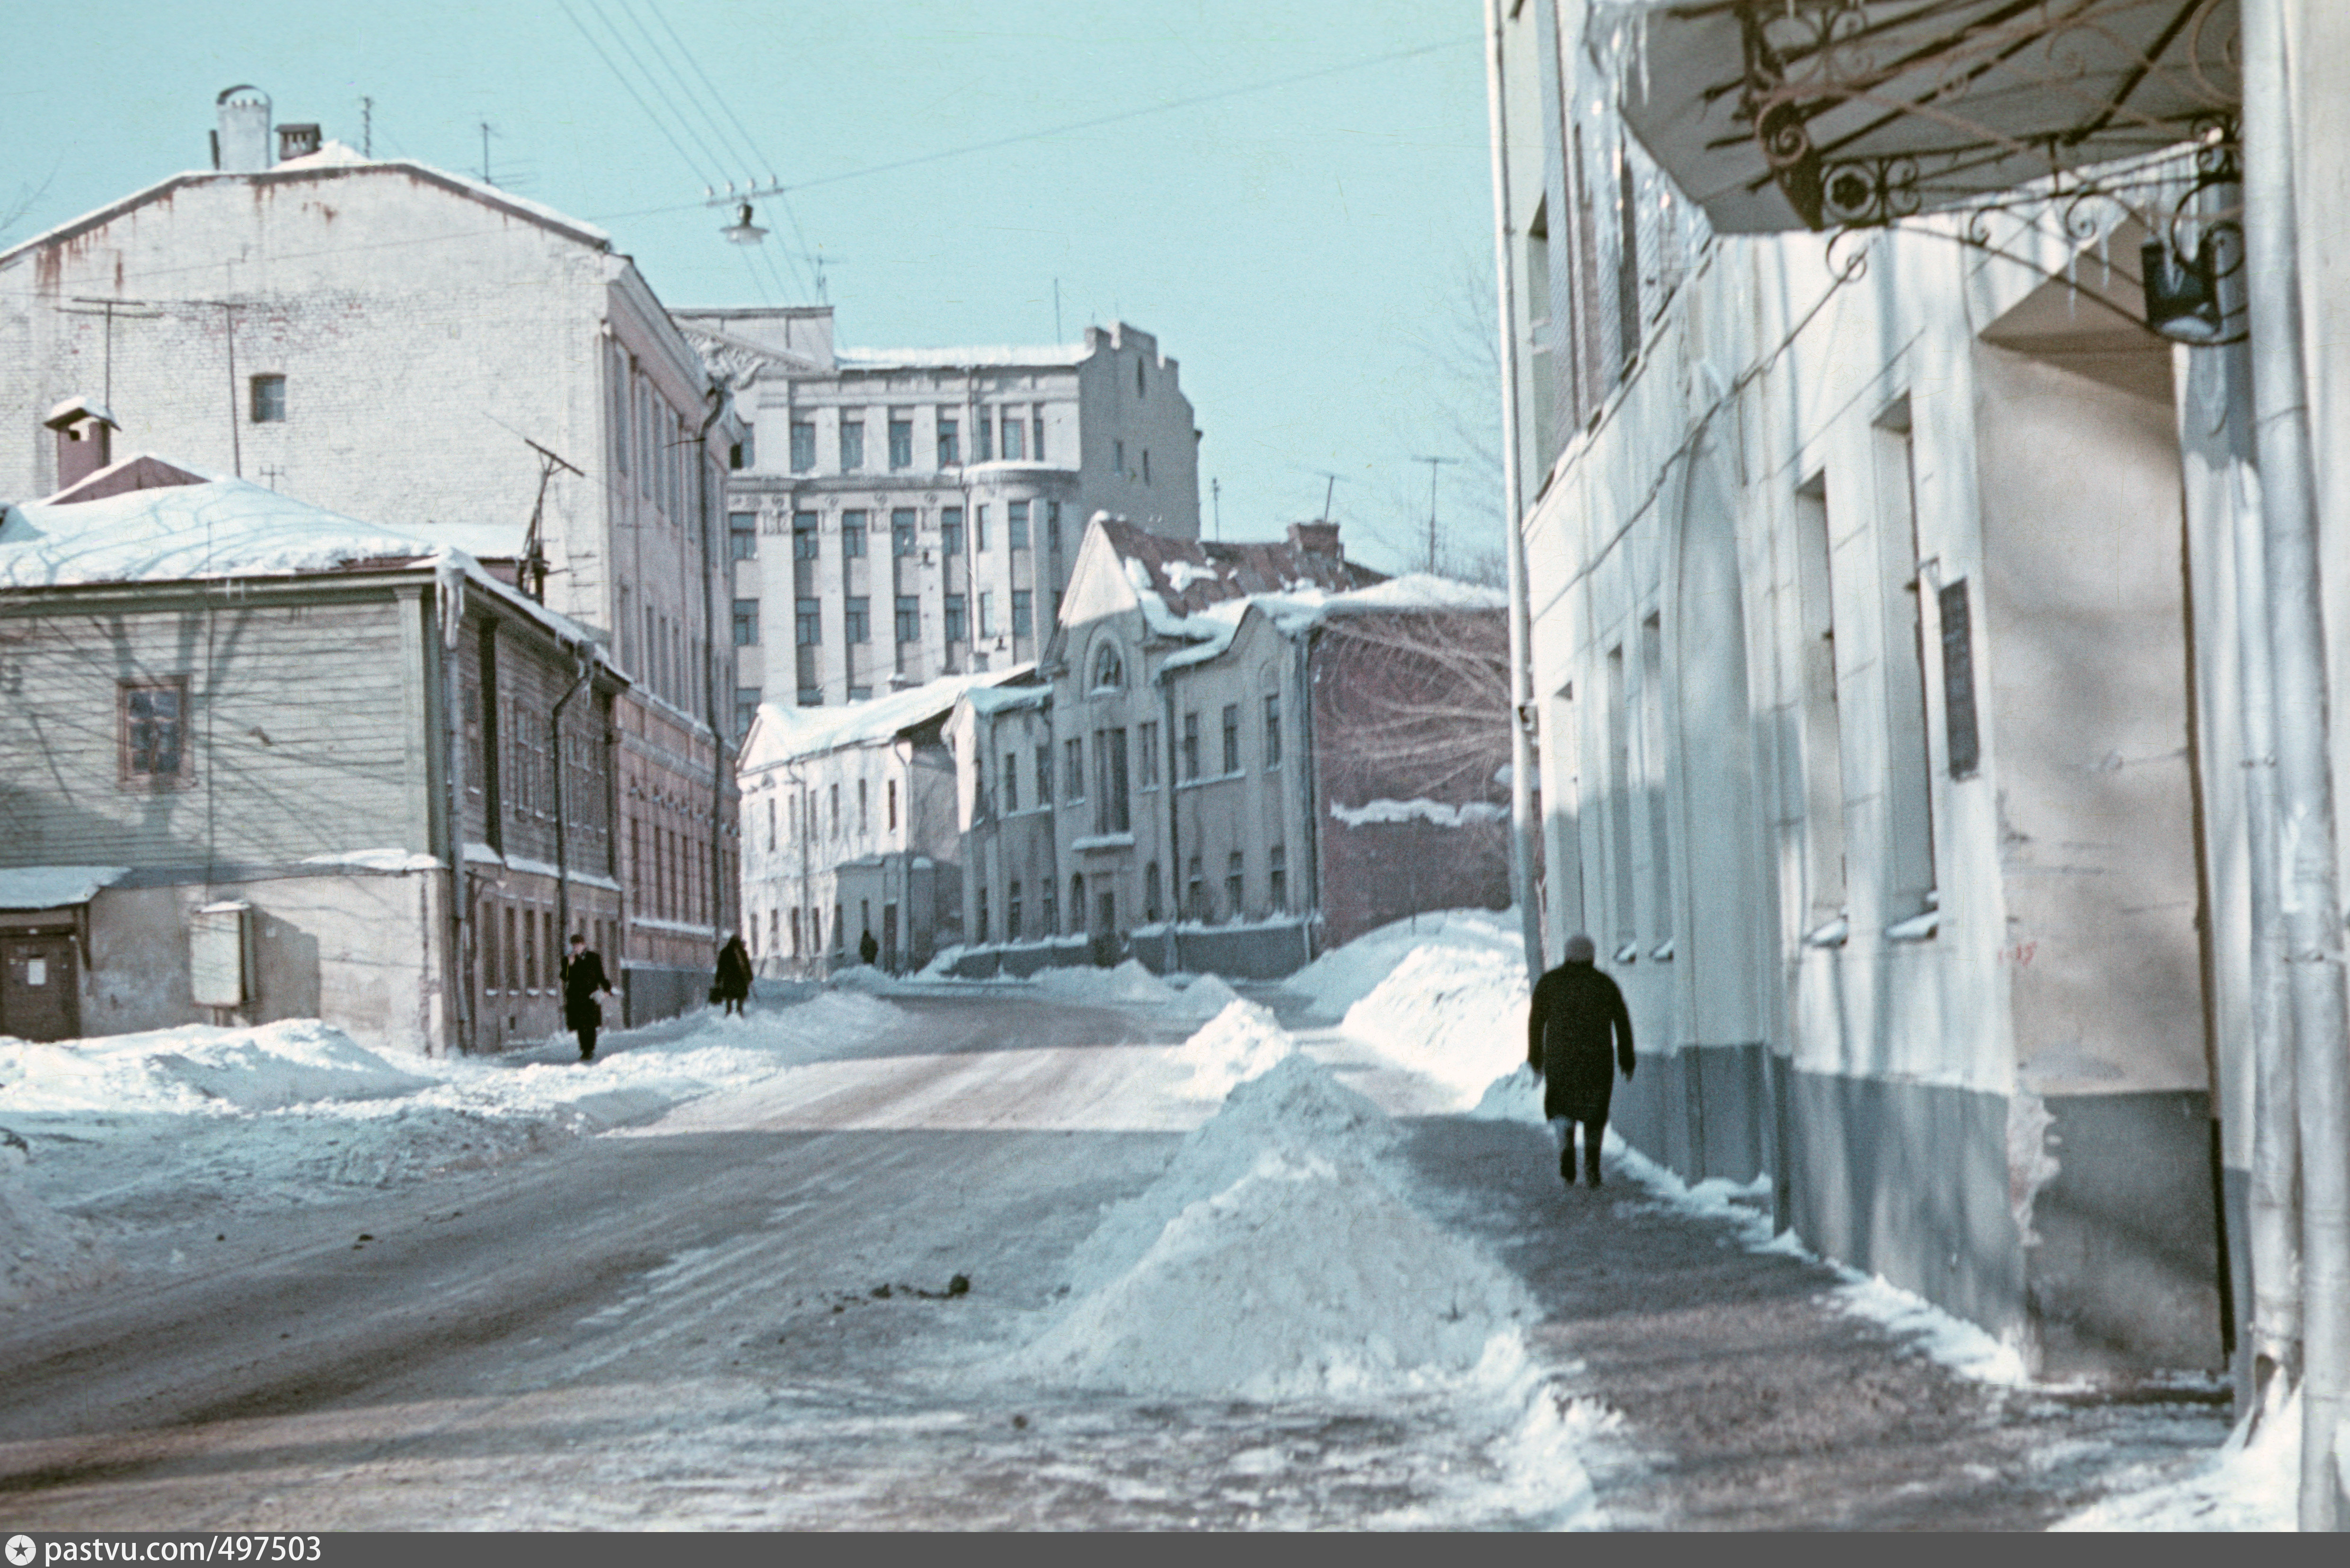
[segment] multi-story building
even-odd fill
[[[622,807],[630,891],[615,961],[639,1020],[700,1000],[718,935],[733,922],[736,812],[723,703],[722,504],[726,454],[739,438],[716,386],[635,267],[602,230],[482,182],[405,160],[367,160],[307,127],[282,126],[273,151],[266,99],[238,93],[223,103],[213,168],[176,175],[0,253],[0,405],[23,413],[0,440],[0,495],[36,497],[58,488],[57,444],[33,417],[79,396],[105,408],[120,450],[151,450],[465,550],[596,634],[631,679],[618,722],[630,782]]]
[[[810,709],[772,703],[762,706],[745,739],[741,770],[746,836],[743,894],[746,942],[762,972],[806,975],[857,961],[864,935],[873,935],[879,965],[892,972],[926,966],[939,948],[961,940],[962,844],[955,805],[954,763],[941,730],[959,698],[983,698],[1036,690],[1031,666],[940,680],[856,705]]]
[[[624,682],[593,634],[427,539],[343,517],[234,478],[214,480],[142,453],[105,466],[43,502],[7,509],[0,565],[0,1033],[59,1040],[213,1022],[321,1017],[370,1046],[442,1052],[544,1038],[562,1024],[556,965],[567,925],[608,950],[622,920],[613,732]]]
[[[1291,972],[1324,948],[1420,909],[1507,903],[1507,851],[1496,769],[1507,757],[1504,619],[1495,593],[1421,576],[1389,581],[1344,559],[1335,524],[1294,524],[1287,543],[1209,543],[1169,538],[1101,516],[1088,526],[1044,665],[1050,684],[968,691],[945,727],[960,779],[965,952],[957,972],[981,974],[1133,955],[1152,968],[1264,977]]]
[[[947,349],[836,349],[829,306],[673,312],[714,373],[731,381],[748,433],[728,491],[736,723],[745,727],[761,702],[806,706],[855,701],[950,675],[1032,661],[1051,633],[1086,519],[1105,509],[1172,539],[1198,537],[1197,428],[1174,361],[1159,353],[1154,337],[1128,325],[1087,328],[1082,345]]]

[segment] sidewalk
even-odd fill
[[[1700,1217],[1668,1202],[1612,1164],[1606,1189],[1565,1189],[1546,1134],[1527,1125],[1440,1116],[1410,1122],[1405,1151],[1457,1227],[1479,1238],[1528,1282],[1547,1312],[1535,1344],[1565,1368],[1576,1391],[1623,1414],[1620,1445],[1585,1455],[1608,1521],[1617,1529],[2038,1530],[2098,1500],[2124,1480],[2135,1486],[2207,1457],[2228,1435],[2224,1389],[2010,1389],[1966,1380],[1876,1323],[1836,1308],[1837,1272],[1814,1260],[1746,1249],[1732,1220]]]

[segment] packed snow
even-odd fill
[[[1274,1013],[1263,1007],[1235,996],[1207,1023],[1170,1054],[1170,1060],[1189,1069],[1188,1092],[1199,1097],[1221,1100],[1238,1085],[1270,1070],[1295,1048],[1295,1042],[1275,1021]]]
[[[1405,801],[1377,798],[1358,807],[1348,807],[1333,801],[1330,810],[1334,819],[1347,826],[1424,821],[1437,826],[1451,827],[1506,821],[1510,814],[1507,805],[1478,802],[1450,804],[1421,798]]]
[[[2282,1532],[2296,1530],[2303,1416],[2298,1391],[2245,1417],[2220,1449],[2185,1475],[2121,1490],[2050,1527],[2058,1532]]]

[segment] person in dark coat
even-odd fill
[[[858,950],[860,960],[867,967],[876,964],[879,952],[879,944],[869,928],[864,931],[860,939]]]
[[[1529,1061],[1534,1074],[1545,1082],[1544,1110],[1561,1141],[1560,1175],[1571,1186],[1575,1179],[1575,1126],[1581,1123],[1584,1143],[1584,1167],[1589,1186],[1601,1184],[1601,1150],[1617,1067],[1629,1082],[1636,1066],[1632,1025],[1620,990],[1610,977],[1596,969],[1596,947],[1587,934],[1570,937],[1560,966],[1544,974],[1534,987],[1529,1009]]]
[[[744,1002],[750,993],[753,977],[753,965],[740,934],[731,934],[716,962],[715,989],[727,1015],[743,1012]]]
[[[580,1045],[580,1062],[592,1062],[603,1013],[596,994],[614,995],[599,955],[587,945],[587,937],[576,931],[570,938],[570,952],[560,963],[560,978],[564,993],[566,1026],[574,1031]]]

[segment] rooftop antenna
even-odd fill
[[[96,315],[104,317],[104,358],[102,403],[111,412],[111,353],[114,322],[118,319],[155,319],[162,314],[145,301],[106,297],[73,296],[73,306],[97,307],[78,309],[70,306],[61,307],[64,314]]]
[[[584,478],[584,472],[546,447],[525,437],[524,441],[537,454],[540,469],[536,494],[525,538],[517,585],[536,601],[544,604],[545,583],[550,570],[544,545],[543,514],[545,497],[550,479],[557,468]]]
[[[362,156],[372,159],[372,98],[364,96],[361,99],[362,110]]]
[[[1432,576],[1437,571],[1438,534],[1437,509],[1437,490],[1438,473],[1440,466],[1458,464],[1464,460],[1445,456],[1414,456],[1411,461],[1429,464],[1430,468],[1430,497],[1428,524],[1426,570]]]
[[[490,140],[493,133],[493,126],[485,119],[478,123],[482,138],[482,182],[485,184],[495,184],[491,175]]]
[[[1330,521],[1330,510],[1335,490],[1335,484],[1346,476],[1329,471],[1309,470],[1309,472],[1320,474],[1328,482],[1326,485],[1326,498],[1319,520],[1325,522]]]
[[[1214,519],[1214,538],[1221,541],[1221,479],[1211,478],[1211,483]]]

